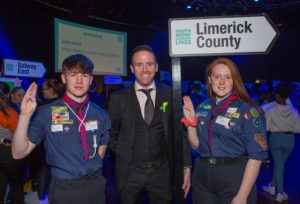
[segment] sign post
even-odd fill
[[[4,60],[4,74],[10,76],[14,76],[33,77],[40,78],[44,76],[46,70],[43,64],[39,62],[34,62],[21,60],[5,59]]]
[[[174,176],[175,182],[175,204],[183,204],[183,192],[181,188],[183,180],[182,172],[183,168],[183,148],[182,150],[183,134],[178,130],[179,120],[182,115],[181,82],[181,72],[180,57],[189,56],[209,56],[243,54],[268,54],[279,35],[277,28],[273,24],[267,15],[254,15],[252,16],[224,16],[216,17],[169,19],[169,54],[172,58],[173,99],[174,133],[174,147],[176,151],[174,151],[174,167],[175,171]]]
[[[257,15],[253,16],[239,16],[217,17],[203,18],[181,19],[169,19],[169,36],[170,40],[169,47],[169,53],[171,57],[188,56],[222,55],[243,54],[267,54],[278,37],[279,33],[277,29],[273,24],[268,16],[264,15]]]

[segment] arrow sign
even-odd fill
[[[43,64],[39,62],[25,61],[21,60],[5,59],[4,60],[4,71],[5,75],[12,76],[18,76],[31,77],[35,77],[39,78],[44,76],[43,75],[45,74],[45,68]]]
[[[244,16],[212,17],[199,18],[179,19],[169,19],[169,35],[170,39],[169,44],[169,53],[171,57],[188,56],[215,55],[234,54],[248,54],[252,53],[259,54],[267,54],[278,37],[279,33],[277,29],[273,24],[267,15],[257,15],[253,16]]]

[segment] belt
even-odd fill
[[[246,160],[247,158],[245,156],[241,156],[241,157],[230,158],[226,157],[216,157],[204,158],[200,158],[200,160],[210,165],[226,165],[231,164],[240,163]]]
[[[97,170],[97,171],[90,175],[83,176],[79,178],[69,179],[59,179],[54,177],[50,178],[57,183],[68,183],[81,182],[83,181],[96,179],[97,177],[102,176],[102,172],[101,170]]]
[[[294,132],[288,131],[286,132],[270,132],[272,133],[276,133],[289,134],[294,134]]]

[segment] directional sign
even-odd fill
[[[45,68],[43,64],[39,62],[25,61],[21,60],[5,59],[4,60],[4,71],[5,75],[11,76],[15,76],[34,77],[43,77],[43,76],[45,73]]]
[[[272,46],[280,34],[277,29],[273,24],[267,15],[257,15],[253,16],[230,16],[197,18],[181,19],[169,19],[169,53],[171,57],[188,56],[214,55],[235,54],[248,54],[252,53],[259,54],[265,54],[269,52]]]
[[[22,82],[23,81],[17,78],[4,78],[0,77],[0,82],[4,82],[8,84],[10,88],[11,91],[13,87],[20,87]]]

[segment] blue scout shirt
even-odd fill
[[[267,154],[266,131],[265,118],[254,105],[235,99],[230,106],[213,119],[212,134],[212,141],[211,148],[213,157],[225,157],[234,158],[243,155],[247,155],[250,159],[261,160],[267,159],[268,154]],[[206,100],[196,108],[196,112],[198,119],[197,133],[200,143],[198,150],[201,157],[211,157],[208,148],[208,132],[209,122],[211,115],[211,100]],[[216,107],[220,106],[226,100],[222,100]]]
[[[51,103],[40,107],[36,112],[31,120],[28,135],[31,142],[37,145],[39,145],[43,139],[44,141],[47,162],[51,167],[51,175],[58,179],[74,179],[93,174],[102,168],[102,161],[98,153],[98,146],[108,144],[110,123],[107,113],[103,109],[91,102],[88,109],[85,121],[88,136],[89,152],[89,156],[93,156],[95,150],[96,151],[94,157],[89,160],[84,160],[83,155],[82,143],[80,137],[79,127],[77,118],[71,110],[65,104],[61,98]],[[97,145],[96,150],[94,146],[95,141]],[[84,111],[85,113],[87,106]]]

